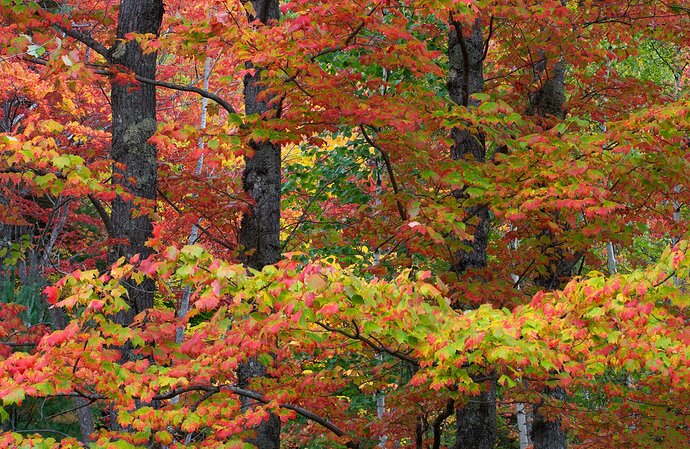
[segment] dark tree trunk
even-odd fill
[[[468,37],[464,35],[462,25],[456,22],[452,23],[448,43],[449,69],[447,85],[451,100],[462,107],[476,106],[470,95],[483,92],[483,71],[484,45],[481,24],[477,19]],[[495,441],[496,425],[495,383],[491,380],[480,395],[471,398],[469,402],[456,410],[456,438],[454,449],[492,449]],[[479,205],[466,209],[468,229],[473,225],[473,239],[462,242],[465,248],[456,253],[452,269],[459,274],[467,270],[486,266],[488,237],[490,227],[488,205]],[[454,142],[451,151],[451,157],[456,160],[465,159],[469,161],[484,162],[486,158],[485,138],[481,131],[456,127],[450,132]],[[458,199],[462,199],[461,195],[457,194]]]
[[[479,395],[473,398],[462,408],[457,410],[456,415],[456,419],[458,424],[456,430],[456,440],[453,449],[493,449],[495,441],[496,429],[496,388],[495,384],[492,380],[484,391]]]
[[[527,111],[528,115],[537,115],[543,117],[554,117],[562,120],[566,117],[563,107],[565,100],[565,62],[561,60],[554,65],[550,73],[546,73],[547,61],[545,56],[539,63],[535,64],[534,70],[536,78],[543,79],[540,88],[529,96],[529,103]]]
[[[254,445],[259,449],[280,449],[280,420],[277,415],[270,413],[265,421],[254,428],[255,436],[247,441]],[[251,379],[257,377],[266,376],[266,371],[263,365],[254,357],[245,362],[241,363],[237,369],[238,387],[243,388],[248,388]],[[242,411],[248,411],[252,402],[249,398],[241,397]]]
[[[450,30],[448,52],[450,66],[447,84],[450,98],[455,103],[462,106],[471,106],[476,104],[469,96],[483,91],[483,58],[484,44],[480,22],[476,21],[469,36],[463,36],[463,27],[456,22]],[[455,256],[453,270],[458,273],[462,273],[468,269],[485,267],[487,257],[486,252],[489,230],[489,214],[488,207],[484,205],[479,205],[466,210],[468,217],[465,221],[474,226],[473,239],[463,242],[467,249],[459,251]],[[483,133],[478,130],[472,130],[456,127],[450,132],[454,142],[451,151],[451,155],[455,160],[466,159],[484,163],[486,156],[485,139]]]
[[[567,449],[567,437],[566,432],[562,430],[560,419],[551,419],[543,413],[543,405],[538,405],[534,407],[534,420],[532,426],[531,438],[535,449]],[[565,391],[560,388],[546,390],[546,394],[558,400],[566,400]]]
[[[556,63],[550,73],[546,73],[547,61],[546,55],[534,67],[535,77],[545,78],[540,87],[535,93],[531,94],[529,99],[528,114],[534,114],[546,119],[550,117],[562,120],[565,116],[564,104],[565,100],[565,63],[562,59]],[[531,436],[534,449],[567,449],[567,433],[561,429],[560,419],[550,419],[540,409],[544,406],[536,405],[534,409]],[[573,254],[567,250],[559,250],[551,261],[546,276],[540,276],[534,282],[539,286],[549,290],[562,287],[571,276],[574,268],[582,256],[581,254]],[[565,390],[559,388],[554,389],[547,389],[543,394],[559,400],[566,400]]]
[[[250,145],[253,151],[253,156],[245,158],[245,169],[243,175],[243,188],[254,201],[250,211],[243,216],[240,231],[241,255],[244,265],[260,271],[264,266],[277,263],[281,257],[280,235],[281,191],[281,153],[280,146],[269,141],[258,142],[252,141]],[[269,99],[260,98],[265,88],[262,84],[261,75],[262,69],[248,64],[248,68],[254,68],[254,75],[247,74],[244,79],[244,91],[245,111],[247,115],[258,114],[267,119],[279,113],[277,109],[269,106]],[[266,420],[255,428],[255,436],[248,441],[260,449],[280,449],[280,419],[271,413]],[[280,18],[278,0],[251,0],[257,17],[249,17],[250,21],[258,20],[265,25]],[[256,358],[252,358],[238,367],[238,386],[247,387],[252,377],[266,376],[266,370]],[[243,398],[243,409],[248,409],[250,405],[248,400]]]
[[[146,84],[136,85],[112,85],[112,141],[111,156],[113,160],[113,181],[134,197],[117,196],[112,204],[111,222],[115,237],[124,241],[113,248],[109,256],[110,263],[123,256],[127,259],[139,253],[142,259],[149,256],[153,251],[144,244],[152,236],[152,222],[149,213],[139,214],[141,207],[152,207],[155,203],[157,188],[157,148],[147,140],[156,132],[156,92],[154,86]],[[139,44],[133,40],[127,41],[125,37],[129,32],[158,34],[164,12],[162,0],[124,0],[120,2],[117,32],[118,41],[110,51],[113,63],[121,65],[144,77],[152,79],[156,76],[156,53],[144,54]],[[131,284],[127,287],[131,309],[117,319],[123,324],[129,324],[136,314],[152,306],[155,286],[152,280],[148,279],[140,284]]]
[[[254,153],[251,157],[245,158],[245,169],[243,175],[244,190],[256,201],[249,213],[245,214],[242,220],[240,234],[243,262],[249,267],[260,270],[266,265],[274,264],[281,259],[280,234],[280,217],[281,165],[280,146],[269,141],[259,142],[252,141],[250,145]],[[259,98],[264,89],[261,83],[261,67],[254,67],[254,76],[247,74],[244,79],[244,89],[245,111],[247,115],[256,114],[267,116],[278,112],[268,106],[267,100],[261,101]],[[266,25],[270,21],[279,19],[278,0],[252,0],[252,4],[257,14],[256,18]],[[248,65],[248,69],[254,66]]]

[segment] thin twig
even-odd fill
[[[398,186],[389,156],[381,147],[374,143],[370,136],[366,132],[363,125],[359,124],[359,128],[366,142],[381,153],[396,199],[396,203],[400,217],[403,221],[407,221],[408,219],[406,211],[399,198],[399,190]]]

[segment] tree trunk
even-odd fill
[[[537,405],[534,409],[534,418],[531,437],[535,449],[567,449],[567,437],[566,432],[562,430],[560,419],[550,420],[543,414],[542,405]],[[565,391],[559,387],[555,389],[548,389],[546,392],[547,395],[562,401],[566,399]]]
[[[471,94],[482,92],[483,88],[483,49],[484,45],[480,22],[476,21],[469,37],[464,37],[462,25],[455,21],[450,31],[448,53],[450,66],[447,84],[450,98],[456,104],[467,107],[477,104],[470,98]],[[455,256],[453,270],[458,273],[462,273],[468,269],[485,267],[487,258],[486,252],[489,230],[489,215],[488,206],[480,205],[467,210],[469,221],[475,225],[473,239],[463,242],[468,249],[459,251]],[[452,129],[451,134],[454,143],[451,149],[451,155],[454,160],[467,159],[473,159],[479,162],[485,162],[486,152],[484,135],[478,130],[473,131],[456,127]]]
[[[265,266],[278,262],[281,256],[280,235],[280,217],[281,165],[280,146],[268,141],[258,142],[252,141],[250,145],[254,153],[251,157],[245,158],[245,169],[243,175],[243,188],[255,201],[250,211],[243,216],[240,233],[243,262],[249,267],[260,270]],[[245,75],[244,86],[245,113],[249,115],[254,114],[266,115],[272,113],[267,101],[260,101],[259,97],[264,89],[261,83],[261,68],[248,64],[248,68],[254,68],[254,74]],[[264,24],[279,19],[278,0],[252,0],[252,4],[259,20]]]
[[[543,118],[552,117],[562,120],[565,116],[565,111],[563,107],[565,100],[565,61],[559,60],[555,65],[550,75],[541,85],[540,89],[530,95],[527,114],[536,114]],[[534,409],[531,437],[534,449],[567,449],[567,433],[561,429],[560,420],[549,420],[540,410],[541,406],[537,405]],[[542,276],[536,280],[536,284],[547,289],[560,288],[564,284],[564,280],[571,277],[573,269],[582,255],[572,254],[568,251],[559,251],[556,260],[552,261],[547,277]],[[555,389],[548,389],[543,393],[553,398],[561,400],[566,400],[565,391],[559,387]],[[535,76],[541,77],[545,75],[547,63],[547,55],[534,66]]]
[[[457,410],[456,415],[457,424],[456,433],[456,439],[453,449],[494,449],[496,430],[496,386],[494,381],[490,381],[487,386],[485,391],[473,398],[463,407]]]
[[[453,21],[449,36],[448,53],[450,66],[447,84],[451,100],[462,107],[476,106],[475,102],[470,98],[471,94],[482,92],[484,83],[483,76],[484,43],[482,33],[481,24],[478,19],[473,25],[470,36],[464,36],[462,25]],[[492,380],[480,395],[470,399],[468,403],[456,411],[456,438],[454,449],[492,449],[495,441],[496,427],[496,386]],[[486,266],[488,237],[490,227],[488,205],[479,205],[466,209],[468,224],[474,224],[473,239],[462,242],[466,248],[456,253],[452,269],[459,274],[467,270]],[[450,132],[453,139],[451,155],[454,160],[466,159],[484,163],[486,157],[485,136],[478,130],[469,130],[456,127]]]
[[[124,240],[113,248],[108,261],[113,262],[124,256],[127,260],[138,253],[143,260],[153,252],[144,244],[152,236],[152,222],[149,213],[139,214],[141,208],[152,207],[155,203],[157,188],[157,148],[147,140],[156,132],[156,87],[147,84],[135,85],[128,84],[124,85],[112,84],[112,141],[111,156],[113,160],[113,182],[121,186],[133,199],[118,195],[112,203],[111,224],[116,238]],[[117,42],[110,51],[112,62],[123,66],[146,78],[154,79],[156,75],[156,53],[145,54],[135,40],[127,41],[125,37],[129,32],[158,34],[164,12],[162,0],[124,0],[120,3],[117,32]],[[117,317],[121,324],[130,324],[134,316],[145,309],[152,307],[155,287],[153,280],[147,279],[140,284],[130,283],[127,287],[131,309]]]
[[[245,169],[243,175],[243,185],[245,192],[255,201],[248,212],[243,215],[240,231],[241,257],[246,266],[260,271],[264,266],[277,263],[281,257],[280,235],[281,161],[280,146],[269,141],[257,142],[253,140],[250,144],[254,154],[245,159]],[[267,99],[259,99],[265,88],[262,84],[260,67],[254,67],[248,63],[247,68],[254,68],[254,75],[247,74],[244,79],[244,91],[245,111],[246,115],[259,114],[266,118],[278,113],[276,109],[270,107]],[[280,449],[280,420],[276,415],[271,413],[268,418],[255,428],[255,436],[248,441],[260,449]],[[249,21],[258,20],[266,26],[271,21],[277,21],[280,14],[278,0],[250,0],[257,17],[249,17]],[[237,367],[238,386],[246,388],[253,377],[261,377],[266,375],[265,367],[254,357]],[[250,405],[247,398],[242,398],[243,409],[247,410]]]
[[[527,115],[537,115],[541,117],[547,117],[551,116],[562,120],[566,117],[563,107],[565,100],[565,63],[562,59],[556,63],[550,73],[546,73],[547,59],[545,57],[534,66],[535,77],[539,78],[546,77],[538,90],[529,96],[529,103],[527,111]]]

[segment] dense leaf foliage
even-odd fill
[[[281,420],[282,447],[463,447],[451,428],[462,411],[495,386],[503,448],[518,441],[513,405],[520,404],[564,428],[572,447],[684,447],[690,440],[690,371],[688,210],[690,177],[690,2],[574,1],[290,1],[271,12],[270,1],[167,1],[159,33],[122,32],[124,5],[132,1],[0,1],[0,281],[0,419],[2,447],[182,448],[189,447],[237,448],[256,443],[257,426],[273,415]],[[268,149],[279,149],[283,167],[278,166],[281,262],[257,268],[249,262],[262,248],[246,244],[246,222],[264,207],[261,181],[271,175],[251,165]],[[469,62],[467,45],[479,36],[481,88],[469,93],[469,63],[461,71],[466,82],[461,103],[449,91],[456,71],[450,48],[455,40]],[[155,126],[143,119],[120,132],[122,105],[138,110],[133,98],[156,85]],[[473,137],[485,151],[483,158],[452,152],[459,132]],[[464,266],[458,261],[473,248],[483,225],[487,230],[483,263]],[[149,156],[155,176],[141,173],[120,155]],[[152,296],[153,306],[140,308],[131,296],[139,289]],[[155,79],[141,74],[138,64],[155,60]],[[136,231],[146,254],[130,256]],[[261,367],[247,379],[240,372],[252,365]],[[120,230],[123,206],[130,228]]]

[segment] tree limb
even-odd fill
[[[366,142],[381,153],[394,193],[396,197],[396,203],[400,217],[403,221],[407,221],[408,219],[406,211],[398,197],[399,191],[397,183],[390,159],[387,153],[370,138],[366,132],[363,125],[359,125],[359,128]]]
[[[212,386],[214,385],[197,385],[174,389],[167,393],[154,396],[153,400],[166,400],[187,392],[196,391],[203,391],[209,393],[215,393],[223,391],[227,391],[247,398],[255,400],[264,404],[268,404],[272,401],[259,393],[249,390],[227,385]],[[302,407],[291,404],[279,404],[279,407],[294,411],[300,415],[324,427],[334,433],[336,436],[341,437],[346,435],[345,431],[330,421]]]
[[[213,101],[222,107],[230,114],[237,114],[236,109],[227,101],[213,93],[197,87],[188,85],[182,85],[163,81],[155,80],[140,76],[135,74],[135,79],[143,83],[174,90],[196,93],[202,97],[209,99]]]
[[[214,93],[205,90],[194,86],[189,86],[151,79],[135,74],[135,79],[140,82],[147,84],[174,90],[196,93],[202,97],[210,99],[218,104],[231,114],[237,114],[236,109],[228,102]],[[90,36],[73,29],[57,24],[53,24],[55,28],[76,40],[84,44],[105,58],[108,63],[112,63],[112,58],[108,49],[102,44]],[[48,62],[37,58],[25,57],[26,60],[44,65]],[[112,75],[111,72],[96,69],[95,73],[103,75]]]
[[[54,23],[53,27],[68,36],[84,44],[105,58],[105,61],[112,62],[112,58],[107,47],[93,38],[92,36],[70,28],[68,28],[60,24]]]
[[[104,224],[107,233],[110,238],[116,238],[116,234],[109,215],[105,209],[102,204],[93,194],[89,194],[88,197],[94,208],[100,217]]]
[[[314,323],[328,331],[337,333],[349,338],[363,342],[372,349],[378,352],[383,352],[397,358],[408,362],[417,367],[419,367],[419,361],[405,353],[392,349],[385,345],[376,343],[366,336],[361,335],[358,328],[355,328],[355,333],[351,333],[339,328],[332,327],[324,323],[318,321]]]
[[[433,442],[432,449],[440,449],[442,428],[441,428],[446,419],[451,416],[454,410],[454,404],[455,404],[453,399],[449,399],[446,404],[444,409],[434,420],[432,425],[433,431]]]

